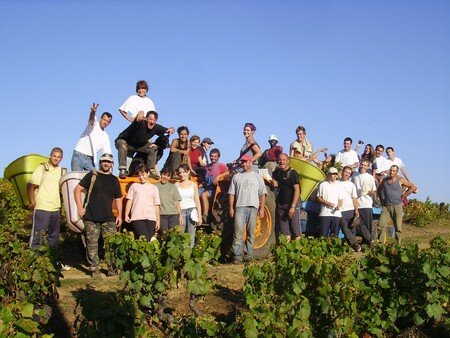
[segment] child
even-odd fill
[[[142,163],[137,169],[138,176],[140,181],[139,183],[133,183],[130,187],[126,197],[127,199],[125,210],[125,221],[132,224],[131,225],[136,238],[144,236],[149,242],[160,226],[160,203],[159,192],[156,186],[148,182],[149,174],[149,170],[147,166]]]

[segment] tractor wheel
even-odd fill
[[[265,205],[264,216],[262,219],[258,218],[257,225],[255,230],[254,249],[254,258],[263,258],[269,255],[272,244],[275,243],[275,196],[273,192],[268,189],[266,199]]]

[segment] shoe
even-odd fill
[[[369,248],[372,249],[375,247],[375,241],[373,240],[369,242]]]
[[[119,169],[119,178],[123,179],[127,177],[128,175],[128,171],[125,169]]]
[[[91,273],[91,277],[94,278],[101,278],[101,274],[99,269],[93,269],[93,271]]]
[[[159,179],[160,177],[157,173],[155,169],[151,169],[149,173],[149,177],[155,179]]]
[[[56,264],[58,268],[62,271],[68,271],[72,268],[70,266],[63,264],[62,264],[59,260]]]
[[[231,262],[234,264],[242,264],[243,261],[240,259],[235,259]]]
[[[118,274],[117,270],[110,269],[108,270],[106,275],[109,277],[113,276],[117,276]]]
[[[245,255],[243,259],[244,262],[250,262],[254,260],[255,259],[251,256]]]
[[[353,248],[354,252],[361,252],[362,249],[360,245],[356,243],[353,245],[352,246],[352,250]]]

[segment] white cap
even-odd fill
[[[269,141],[273,140],[278,141],[278,139],[276,135],[272,134],[271,136],[270,134]]]

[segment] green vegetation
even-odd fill
[[[425,202],[423,202],[416,200],[411,200],[407,205],[405,210],[405,214],[404,221],[416,226],[422,227],[433,222],[436,222],[441,220],[450,218],[449,204],[441,203],[439,204],[431,201],[428,196]]]

